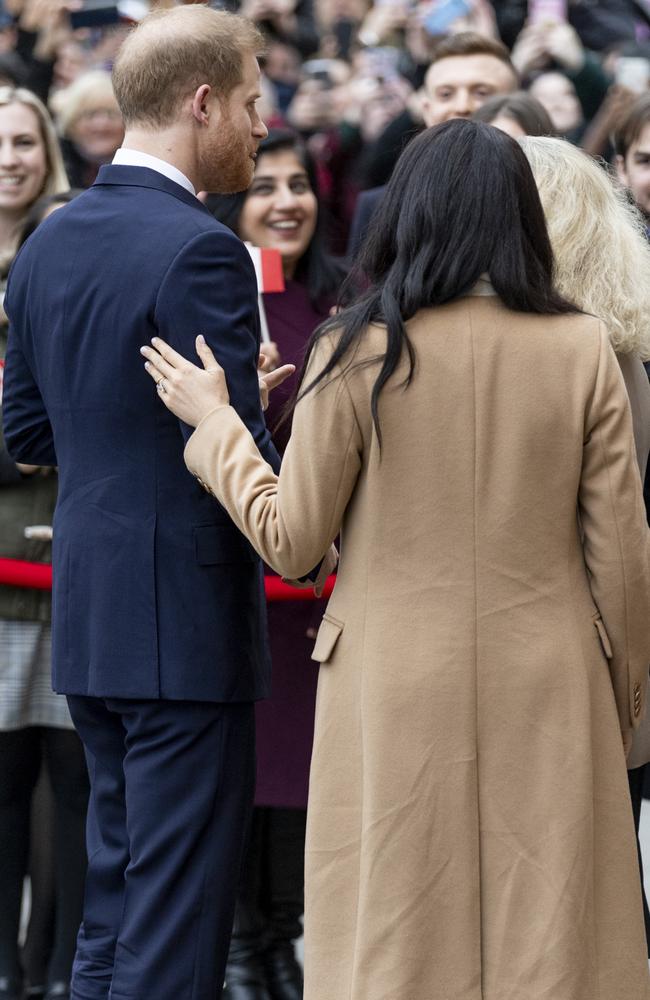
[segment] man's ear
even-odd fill
[[[624,186],[628,186],[627,172],[625,166],[625,160],[623,156],[618,153],[615,158],[615,167],[618,179]]]
[[[202,84],[196,91],[192,99],[192,113],[195,119],[201,124],[207,124],[210,116],[209,100],[212,88],[207,84]]]

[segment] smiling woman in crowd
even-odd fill
[[[5,276],[16,250],[22,223],[32,205],[42,196],[53,194],[67,190],[69,186],[53,124],[47,110],[38,98],[28,90],[2,87],[0,91],[0,259]]]

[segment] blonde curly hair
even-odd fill
[[[524,137],[520,142],[534,174],[544,211],[555,260],[555,283],[558,291],[584,311],[598,317],[606,324],[614,350],[619,354],[636,353],[644,360],[650,359],[650,246],[647,241],[644,221],[608,168],[565,140],[543,137]]]

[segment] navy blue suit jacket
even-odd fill
[[[95,186],[45,221],[18,255],[11,272],[5,303],[11,326],[4,381],[4,429],[8,449],[17,462],[59,466],[59,498],[54,520],[53,671],[55,691],[101,697],[242,701],[267,695],[269,669],[262,570],[258,557],[215,500],[200,487],[183,464],[183,446],[191,431],[165,409],[143,367],[139,347],[157,333],[187,357],[195,358],[194,338],[202,332],[226,372],[231,399],[267,461],[277,469],[279,464],[260,408],[256,366],[259,344],[256,283],[252,263],[242,243],[183,188],[151,169],[112,165],[101,169]]]

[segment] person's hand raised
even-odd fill
[[[534,69],[541,69],[549,63],[549,56],[546,44],[545,28],[542,24],[525,26],[518,36],[511,53],[511,60],[522,78]]]
[[[578,34],[574,28],[566,22],[557,22],[548,27],[546,33],[546,52],[561,66],[568,71],[576,73],[580,71],[584,65],[586,57],[584,47]]]
[[[82,6],[81,0],[25,0],[22,6],[20,21],[20,27],[29,32],[50,31],[66,23],[69,13],[79,10]]]
[[[153,338],[152,347],[143,346],[140,353],[147,358],[145,369],[154,381],[160,397],[167,408],[188,425],[196,427],[209,412],[219,406],[229,404],[229,395],[224,372],[203,337],[196,338],[196,350],[204,368],[194,365],[159,338]],[[262,408],[266,410],[270,391],[281,383],[295,371],[295,365],[285,365],[270,372],[259,375],[259,385]]]

